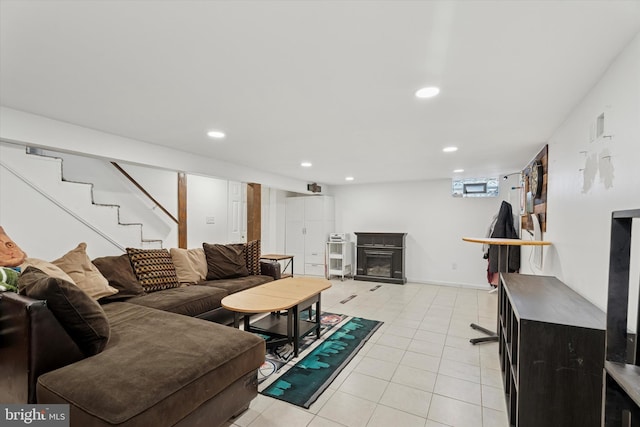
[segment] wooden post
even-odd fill
[[[187,239],[187,178],[185,172],[178,172],[178,189],[177,193],[178,197],[178,247],[181,248],[186,249],[188,244]]]
[[[253,183],[247,183],[247,242],[254,240],[261,240],[261,184]]]

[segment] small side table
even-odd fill
[[[281,261],[286,261],[282,271],[281,278],[293,277],[293,261],[294,255],[274,254],[266,254],[260,256],[260,259],[264,259],[267,260],[280,262]],[[290,273],[286,273],[286,271],[290,266]]]

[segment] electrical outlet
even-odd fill
[[[457,270],[457,263],[453,262],[455,263],[452,263],[452,270]]]
[[[210,217],[206,217],[206,224],[215,224],[215,217],[211,216]]]

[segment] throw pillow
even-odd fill
[[[107,344],[110,334],[110,327],[105,314],[99,304],[78,287],[73,284],[59,278],[49,276],[44,272],[30,265],[19,277],[19,287],[22,294],[35,299],[46,300],[48,307],[64,329],[76,343],[85,356],[95,355],[103,350]]]
[[[70,276],[57,266],[47,261],[35,258],[26,258],[20,266],[21,271],[25,271],[27,267],[32,266],[42,271],[48,275],[54,277],[59,278],[68,282],[75,284],[73,280]]]
[[[118,290],[110,286],[108,281],[92,263],[86,252],[87,245],[84,242],[79,244],[76,248],[70,251],[57,260],[51,262],[61,269],[71,277],[76,285],[95,300],[118,293]]]
[[[13,292],[18,292],[18,282],[19,272],[14,269],[16,268],[4,267],[0,267],[0,292],[10,291]]]
[[[260,240],[254,240],[246,243],[246,249],[245,253],[246,257],[246,264],[248,271],[250,275],[261,275],[260,266],[260,257],[261,253],[260,244]]]
[[[137,278],[145,292],[152,292],[165,289],[176,288],[180,286],[173,261],[168,250],[164,249],[148,249],[126,248],[127,252]]]
[[[181,284],[191,284],[200,282],[206,279],[207,273],[207,264],[205,254],[203,248],[188,249],[176,248],[171,248],[169,251],[176,269],[178,280]]]
[[[246,266],[245,253],[246,248],[244,244],[230,244],[226,245],[202,243],[207,263],[207,280],[212,280],[242,277],[250,275]]]
[[[0,266],[7,267],[15,267],[23,263],[26,257],[26,255],[14,241],[7,235],[2,226],[0,226]]]
[[[104,298],[100,301],[110,301],[128,298],[144,294],[144,290],[138,281],[130,261],[128,254],[124,254],[117,256],[107,256],[94,259],[92,262],[100,272],[108,281],[110,286],[118,290],[118,293]]]

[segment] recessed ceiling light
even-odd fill
[[[308,162],[301,162],[300,166],[301,165],[303,167],[311,167],[312,165],[312,163]]]
[[[464,169],[457,169],[453,170],[453,173],[460,173],[464,172]]]
[[[348,181],[353,181],[354,179],[354,177],[352,176],[349,176],[345,177],[345,180]]]
[[[419,98],[429,98],[434,97],[438,95],[440,91],[440,89],[436,87],[424,87],[415,92],[415,96]]]
[[[458,148],[454,146],[450,146],[448,147],[444,147],[442,151],[447,153],[454,152],[458,150]]]
[[[221,131],[215,130],[214,130],[207,132],[207,135],[212,138],[217,139],[221,139],[225,137],[225,133]]]

